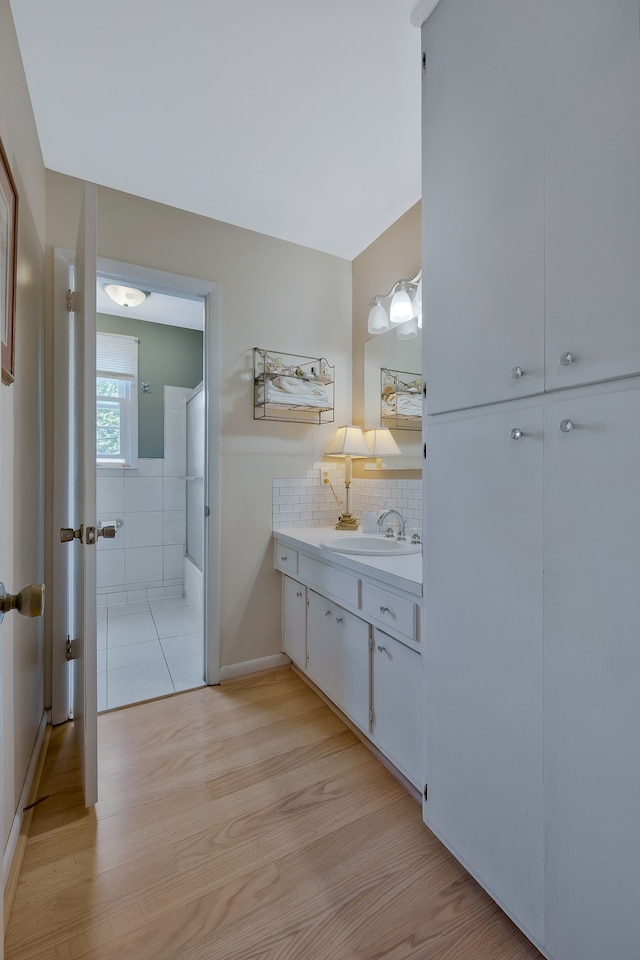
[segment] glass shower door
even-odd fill
[[[204,392],[202,383],[188,401],[186,407],[187,434],[186,449],[186,553],[190,560],[202,571],[204,555],[204,483],[205,461],[205,423]]]

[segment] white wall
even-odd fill
[[[45,207],[45,173],[8,0],[0,0],[0,134],[17,186],[19,198],[17,311],[16,323],[16,382],[11,386],[2,386],[2,416],[0,462],[2,481],[0,578],[12,592],[29,582],[44,580],[44,479],[43,338]],[[2,774],[4,804],[3,847],[13,820],[43,712],[43,620],[27,620],[14,614],[6,618],[2,628],[4,755]]]
[[[101,256],[221,283],[222,401],[221,424],[222,478],[221,557],[221,665],[226,666],[279,653],[281,645],[279,580],[272,568],[271,521],[272,477],[299,476],[321,455],[337,424],[351,422],[351,262],[115,191],[98,188],[98,251]],[[253,421],[252,347],[256,346],[292,353],[323,356],[336,366],[336,423],[321,426]],[[74,179],[47,172],[47,244],[70,247],[73,243],[80,201],[80,183]]]

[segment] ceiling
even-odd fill
[[[166,5],[148,0],[109,0],[109,4],[75,0],[10,0],[45,163],[50,169],[352,260],[420,198],[420,31],[409,23],[413,0],[267,0],[186,0]]]

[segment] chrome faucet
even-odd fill
[[[390,509],[383,512],[380,516],[378,522],[378,528],[381,529],[383,522],[391,515],[395,515],[398,521],[398,528],[397,541],[406,541],[406,521],[398,510],[394,509]],[[389,526],[384,536],[391,538],[393,537],[393,530]]]

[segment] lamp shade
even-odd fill
[[[108,296],[119,305],[123,307],[134,307],[140,305],[149,295],[145,292],[136,288],[124,286],[116,284],[105,284],[104,289]]]
[[[418,327],[417,318],[413,317],[405,322],[397,328],[397,338],[400,340],[407,340],[417,338]]]
[[[326,456],[367,458],[371,456],[370,452],[361,427],[357,426],[339,426],[335,434],[325,452]]]
[[[374,334],[382,333],[389,329],[390,323],[388,315],[381,301],[381,297],[376,297],[369,313],[368,322],[368,332]]]
[[[415,311],[410,297],[407,291],[405,282],[401,282],[392,297],[389,310],[389,314],[391,323],[402,323],[412,318]]]
[[[380,428],[365,431],[365,436],[371,457],[380,457],[401,455],[401,451],[388,428]]]

